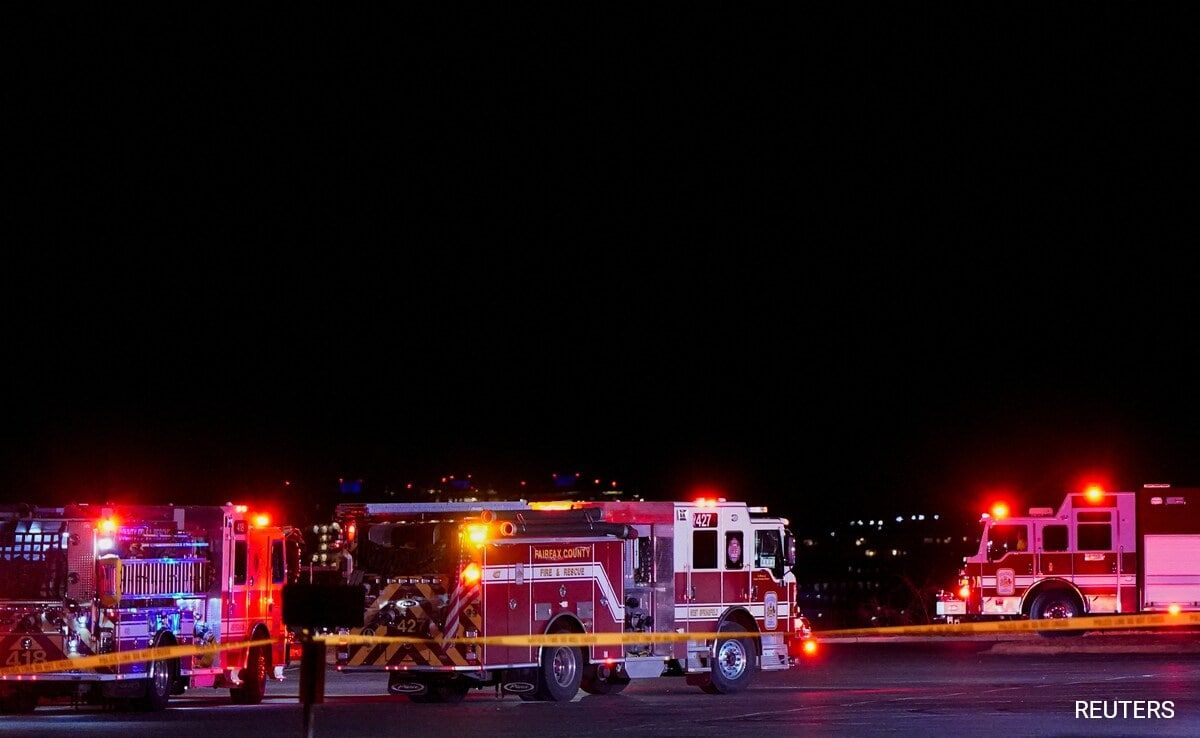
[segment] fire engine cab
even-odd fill
[[[9,667],[95,654],[112,654],[155,646],[196,644],[274,638],[275,646],[235,650],[219,654],[24,676],[0,676],[0,709],[10,712],[30,712],[42,696],[76,695],[91,699],[129,699],[145,709],[160,709],[189,687],[228,688],[236,703],[260,703],[269,675],[281,678],[285,660],[281,592],[287,574],[283,531],[262,514],[249,514],[246,505],[218,506],[72,506],[50,509],[21,506],[0,509],[0,665]]]
[[[983,533],[977,554],[966,558],[957,591],[939,593],[937,614],[950,620],[992,618],[1066,618],[1089,614],[1200,611],[1200,489],[1173,489],[1166,485],[1147,485],[1137,492],[1107,492],[1097,488],[1067,495],[1059,508],[1030,508],[1028,516],[1009,516],[1001,504],[983,519]]]
[[[633,679],[676,675],[712,694],[743,690],[756,670],[781,670],[791,666],[789,647],[812,634],[804,620],[795,616],[794,540],[784,519],[767,517],[766,510],[719,499],[693,502],[455,503],[341,505],[337,511],[338,549],[350,556],[349,581],[368,585],[364,627],[350,633],[417,636],[431,639],[424,644],[341,645],[335,653],[339,670],[373,669],[389,672],[389,693],[408,695],[414,702],[459,701],[470,688],[489,686],[532,700],[570,700],[580,688],[595,695],[619,692]],[[450,643],[451,638],[540,635],[555,633],[685,634],[681,640],[583,646],[478,645]]]

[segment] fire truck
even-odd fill
[[[786,670],[805,649],[793,645],[812,635],[807,621],[795,615],[794,540],[784,519],[766,516],[766,509],[721,500],[646,502],[345,504],[336,510],[336,554],[350,583],[367,585],[363,628],[347,631],[353,634],[423,637],[422,644],[339,645],[335,655],[338,670],[376,670],[389,673],[388,691],[421,702],[458,702],[472,688],[491,686],[527,700],[569,701],[580,689],[599,695],[619,693],[633,679],[675,675],[711,694],[744,690],[756,670]],[[451,639],[496,636],[523,636],[558,633],[633,633],[626,643],[584,646],[460,644]],[[637,642],[636,634],[685,634],[680,640]]]
[[[1200,489],[1176,489],[1155,483],[1135,492],[1107,492],[1097,487],[1066,495],[1059,508],[1031,508],[1027,516],[1009,516],[1006,506],[999,503],[983,520],[983,532],[977,553],[966,558],[957,591],[939,593],[936,613],[948,620],[1027,617],[1036,619],[1122,613],[1200,611]]]
[[[9,667],[95,654],[113,654],[155,646],[198,644],[273,638],[276,645],[209,655],[24,676],[0,676],[0,710],[29,713],[41,697],[71,696],[94,700],[126,700],[148,711],[165,708],[171,696],[192,687],[229,688],[234,703],[260,703],[269,677],[281,678],[286,659],[281,594],[287,575],[284,533],[263,514],[250,514],[246,505],[200,506],[92,506],[79,504],[61,508],[10,507],[0,510],[0,665]]]

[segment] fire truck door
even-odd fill
[[[1035,550],[1037,554],[1037,573],[1041,576],[1053,576],[1069,579],[1073,578],[1073,558],[1070,552],[1069,526],[1062,521],[1037,521],[1035,525]]]
[[[724,559],[718,511],[708,510],[691,512],[691,528],[684,537],[688,556],[685,560],[687,584],[684,594],[687,607],[688,632],[711,632],[715,630],[720,616],[724,609],[722,602],[722,574],[721,563]]]
[[[1076,551],[1074,555],[1074,580],[1088,601],[1088,611],[1093,612],[1117,612],[1118,558],[1116,549],[1117,533],[1114,524],[1114,510],[1082,510],[1075,513],[1075,531]]]
[[[783,532],[777,528],[760,528],[753,531],[755,537],[752,552],[748,552],[748,561],[751,565],[751,587],[752,603],[762,603],[763,617],[756,617],[761,629],[766,632],[788,630],[791,604],[787,586],[783,580],[787,570],[785,558]]]
[[[274,604],[269,602],[270,582],[270,563],[267,555],[269,540],[268,531],[252,525],[247,532],[247,576],[245,593],[247,628],[253,627],[254,623],[267,620]]]

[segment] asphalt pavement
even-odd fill
[[[1050,642],[1041,654],[1036,636],[1022,654],[998,652],[990,642],[826,644],[818,659],[784,673],[758,674],[748,692],[729,696],[710,696],[671,677],[635,682],[621,695],[600,697],[580,694],[572,704],[528,703],[511,696],[498,700],[493,690],[473,692],[459,705],[424,705],[385,695],[385,675],[328,673],[326,703],[315,708],[314,727],[318,736],[398,735],[581,736],[618,734],[640,736],[744,735],[751,733],[841,735],[1200,735],[1200,655],[1193,653],[1148,653],[1114,646],[1111,653],[1074,653],[1064,644]],[[272,684],[264,705],[234,707],[222,693],[200,690],[178,699],[163,713],[141,714],[97,707],[43,706],[32,716],[0,716],[0,735],[55,735],[284,736],[301,734],[295,670],[290,670],[284,682]],[[1153,637],[1153,643],[1193,644],[1196,636]],[[1080,718],[1077,700],[1089,714],[1124,713],[1124,718]],[[1150,700],[1158,704],[1157,718],[1145,717]]]

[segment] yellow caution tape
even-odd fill
[[[1056,619],[1001,621],[847,629],[814,632],[814,637],[877,637],[903,635],[926,636],[1053,631],[1081,631],[1200,625],[1200,613],[1157,614],[1096,616]],[[495,636],[441,640],[408,636],[342,635],[319,636],[316,640],[332,645],[410,644],[414,645],[445,644],[513,646],[540,646],[555,645],[578,646],[613,645],[714,640],[715,632],[628,632],[624,633],[565,633]],[[271,639],[202,645],[183,645],[148,648],[125,652],[104,654],[0,668],[0,676],[28,675],[79,670],[216,653],[273,644]],[[724,631],[720,635],[725,638],[756,638],[760,633]]]
[[[115,653],[101,654],[0,668],[0,676],[19,675],[27,675],[88,669],[206,654],[212,654],[245,648],[269,645],[274,642],[269,639],[202,645],[186,645],[162,646]]]
[[[1081,631],[1200,625],[1200,613],[1115,615],[1027,620],[988,621],[952,624],[941,624],[848,629],[815,632],[814,635],[822,637],[858,637],[910,635],[940,636],[970,634],[1013,633],[1047,631]]]
[[[327,635],[317,639],[330,644],[343,645],[413,644],[450,643],[462,645],[531,646],[563,645],[574,646],[636,644],[712,640],[716,634],[711,632],[678,633],[672,632],[582,633],[569,632],[565,633],[521,635],[491,636],[468,638],[458,638],[441,641],[434,639],[404,636],[348,635]],[[724,638],[758,638],[760,633],[723,631],[720,635]]]

